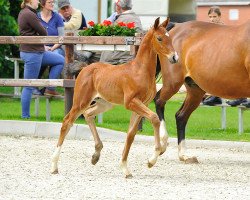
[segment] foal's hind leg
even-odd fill
[[[134,112],[133,111],[130,120],[129,130],[128,131],[126,140],[124,148],[122,155],[122,157],[120,161],[120,167],[122,170],[125,176],[125,178],[130,178],[132,177],[132,173],[131,175],[130,171],[127,166],[127,159],[130,148],[134,140],[135,135],[137,131],[137,129],[141,119],[141,116],[140,116]]]
[[[113,105],[106,101],[102,99],[98,99],[94,101],[96,102],[88,108],[86,110],[83,114],[84,114],[85,118],[86,121],[89,126],[93,136],[95,143],[95,152],[92,156],[92,158],[91,163],[94,165],[98,162],[100,157],[100,153],[103,147],[103,145],[102,141],[101,141],[97,131],[94,119],[97,114],[98,116],[98,114],[109,110],[113,108]]]
[[[63,121],[63,123],[61,129],[60,135],[56,149],[53,154],[52,158],[51,171],[52,174],[57,174],[58,172],[58,162],[61,150],[62,145],[65,138],[67,134],[72,126],[74,122],[81,113],[81,112],[80,108],[75,106],[70,111],[65,117]]]
[[[79,78],[76,82],[75,90],[73,100],[73,105],[70,111],[64,118],[60,133],[60,136],[58,142],[57,147],[53,155],[52,160],[51,173],[58,173],[58,162],[62,145],[65,138],[67,134],[72,126],[74,122],[79,116],[90,104],[92,100],[95,93],[94,89],[91,84],[92,80],[88,81],[90,82],[89,84],[87,79],[84,84],[79,82]]]
[[[198,161],[196,157],[191,157],[186,155],[185,136],[185,130],[187,122],[191,114],[199,105],[205,93],[205,92],[198,87],[187,87],[187,95],[184,102],[179,110],[175,115],[176,119],[177,128],[178,144],[178,150],[179,158],[180,160],[185,162],[186,163],[198,163]]]

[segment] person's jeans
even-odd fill
[[[45,52],[20,52],[20,58],[25,61],[24,62],[24,79],[37,79],[40,71],[41,67],[48,66],[52,67],[51,68],[49,76],[50,79],[57,79],[60,75],[63,69],[64,65],[64,57],[56,53],[50,52],[51,51],[47,51]],[[22,118],[30,118],[30,104],[32,95],[32,91],[35,87],[24,87],[22,91],[21,97],[22,113]]]
[[[63,48],[61,47],[56,49],[52,52],[62,55],[64,58],[65,56],[65,52]],[[42,66],[40,70],[40,72],[38,78],[40,79],[43,75],[45,71],[48,66],[44,65],[46,66]]]
[[[57,53],[63,56],[64,58],[65,56],[65,52],[63,48],[61,47],[56,49],[52,52],[54,52]]]

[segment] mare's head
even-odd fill
[[[160,18],[158,17],[155,21],[153,28],[152,26],[153,37],[152,42],[153,48],[155,51],[159,56],[166,56],[171,63],[176,63],[178,60],[178,56],[174,49],[172,45],[172,40],[169,35],[169,34],[166,29],[167,26],[169,22],[169,18],[167,18],[161,25],[160,22]]]

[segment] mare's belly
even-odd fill
[[[233,79],[229,77],[225,78],[222,77],[224,76],[217,77],[219,78],[213,77],[200,76],[197,78],[198,77],[193,77],[193,79],[200,88],[206,92],[210,94],[224,98],[235,98],[246,97],[250,97],[250,83],[249,79]]]

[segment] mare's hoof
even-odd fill
[[[184,161],[186,165],[187,164],[198,164],[199,162],[197,158],[196,157],[192,157],[190,158],[189,158]]]
[[[94,154],[92,156],[91,163],[94,165],[99,161],[100,155]]]
[[[51,174],[58,174],[58,172],[59,174],[58,169],[57,169],[53,171],[51,171]]]
[[[125,175],[126,180],[127,179],[129,179],[133,178],[132,174],[128,174],[130,175]]]

